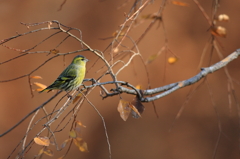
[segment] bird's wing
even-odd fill
[[[62,76],[58,77],[58,79],[56,80],[60,81],[64,82],[62,83],[68,82],[76,78],[76,75],[67,75],[69,76],[64,76],[60,77]]]

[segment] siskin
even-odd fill
[[[59,76],[51,85],[41,91],[40,92],[40,93],[46,91],[50,92],[51,90],[55,89],[67,91],[71,91],[76,89],[81,85],[83,80],[85,76],[86,68],[86,62],[90,61],[84,57],[85,56],[79,55],[75,57],[72,62]]]

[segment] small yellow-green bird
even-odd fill
[[[89,60],[84,57],[85,56],[79,55],[75,57],[72,62],[59,76],[51,85],[41,91],[40,92],[40,93],[46,91],[50,92],[50,91],[55,89],[67,91],[71,91],[76,89],[81,85],[83,80],[85,76],[86,68],[86,64]]]

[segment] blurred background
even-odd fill
[[[238,108],[229,88],[228,79],[223,69],[207,76],[207,82],[200,84],[201,82],[179,90],[154,102],[156,107],[159,118],[155,115],[152,103],[144,103],[145,110],[140,119],[129,118],[126,122],[121,119],[117,110],[119,100],[118,96],[108,98],[103,100],[99,95],[100,89],[96,88],[88,97],[100,112],[105,120],[111,146],[113,159],[132,158],[144,159],[148,158],[155,159],[161,158],[168,159],[192,159],[213,158],[214,154],[216,159],[232,159],[239,158],[239,123]],[[204,49],[208,46],[206,53],[200,67],[206,67],[219,61],[216,51],[211,52],[209,25],[195,3],[189,0],[185,0],[188,6],[173,5],[169,0],[164,10],[163,18],[165,34],[161,23],[156,23],[139,44],[140,53],[146,61],[152,55],[158,53],[165,44],[166,36],[168,41],[167,46],[180,59],[174,64],[167,63],[167,58],[174,55],[169,52],[165,52],[160,55],[151,63],[147,65],[151,87],[158,87],[175,82],[187,79],[199,72],[199,64]],[[67,1],[59,12],[59,9],[63,1],[35,1],[29,0],[21,1],[15,0],[7,1],[1,0],[0,5],[0,40],[5,39],[15,35],[35,29],[34,27],[28,28],[20,24],[20,22],[29,23],[41,22],[51,20],[57,20],[67,26],[78,28],[82,31],[83,41],[93,48],[103,51],[110,44],[112,35],[125,20],[125,13],[129,12],[134,2],[123,0],[114,1],[110,0],[89,1],[77,0]],[[56,92],[40,94],[35,91],[32,99],[27,78],[22,78],[15,81],[0,83],[0,133],[5,132],[30,112],[52,96]],[[82,153],[73,145],[66,158],[76,159],[81,158],[90,159],[94,158],[105,159],[109,156],[108,147],[101,118],[86,101],[79,112],[77,118],[87,127],[81,130],[82,136],[88,145],[89,153]],[[239,17],[240,11],[240,1],[221,1],[217,14],[226,14],[231,18],[228,23],[220,22],[216,23],[227,28],[227,38],[217,38],[220,50],[225,57],[240,47],[240,21]],[[10,79],[27,74],[53,55],[39,54],[31,54],[0,65],[0,81]],[[33,74],[43,77],[42,81],[35,79],[31,82],[39,82],[48,85],[52,83],[76,54],[67,56],[64,60],[60,57],[54,59]],[[141,85],[144,90],[148,87],[147,75],[141,60],[138,56],[130,65],[119,74],[118,80],[126,81],[134,85]],[[1,158],[7,158],[25,134],[30,119],[28,119],[18,127],[0,139],[0,150]],[[12,48],[27,49],[34,46],[55,31],[43,31],[16,39],[4,44]],[[135,40],[142,34],[151,21],[150,19],[141,19],[142,16],[154,13],[158,11],[162,2],[157,0],[146,7],[137,20],[138,25],[128,33]],[[239,104],[240,94],[239,82],[240,76],[239,70],[240,64],[239,59],[235,59],[227,67],[233,80],[236,97]],[[36,51],[48,51],[54,48],[65,36],[57,35],[34,49]],[[68,39],[58,49],[62,53],[80,49],[80,44],[72,39]],[[20,53],[0,46],[0,63],[19,55]],[[86,78],[99,77],[103,71],[98,71],[104,64],[100,61],[87,73]],[[34,157],[42,147],[35,144],[26,155],[26,159]],[[212,1],[205,0],[200,3],[211,18]],[[59,146],[68,136],[69,128],[56,135]],[[80,53],[91,60],[86,67],[91,67],[97,58],[90,52]],[[67,152],[66,148],[60,152],[55,151],[55,147],[52,144],[49,148],[54,151],[54,158],[58,158]],[[28,142],[42,127],[43,121],[29,135]],[[175,120],[177,113],[186,101],[185,107],[179,119]],[[46,106],[50,112],[58,100],[56,99]],[[131,101],[133,96],[124,94],[122,99]],[[186,99],[191,89],[195,90],[190,99]],[[9,158],[15,158],[18,150]],[[101,82],[111,79],[106,77]],[[43,158],[51,158],[45,154]],[[38,118],[45,114],[40,113]]]

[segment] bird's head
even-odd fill
[[[82,64],[87,64],[85,63],[89,61],[89,60],[85,58],[85,57],[81,55],[77,55],[73,60],[72,62],[73,64],[77,64],[81,65]]]

